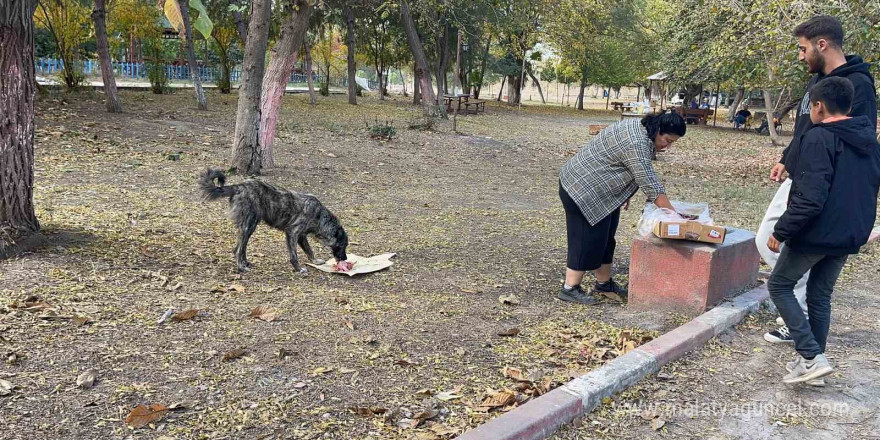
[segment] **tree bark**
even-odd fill
[[[418,80],[420,87],[417,94],[421,99],[423,106],[423,112],[426,117],[435,117],[442,114],[439,108],[436,104],[436,98],[432,87],[429,67],[422,43],[418,35],[410,10],[410,8],[406,0],[401,0],[400,6],[401,12],[401,16],[408,44],[415,60],[416,68],[414,72],[414,77]]]
[[[259,131],[260,125],[260,114],[261,92],[264,75],[267,44],[271,11],[271,0],[253,0],[248,31],[248,38],[245,45],[244,58],[242,64],[242,76],[237,109],[233,154],[231,166],[239,172],[248,175],[255,175],[260,173],[262,163]]]
[[[398,65],[397,69],[399,73],[401,80],[403,88],[403,95],[404,97],[408,97],[408,95],[406,87],[406,81],[403,73],[401,68]]]
[[[347,33],[346,37],[347,51],[348,96],[349,105],[357,105],[357,90],[356,75],[355,52],[355,20],[353,8],[347,1],[343,9]]]
[[[248,32],[248,23],[240,12],[236,11],[232,11],[232,14],[236,28],[243,45],[246,44]]]
[[[260,145],[262,149],[262,168],[274,168],[275,164],[274,155],[274,141],[277,130],[277,122],[287,84],[297,61],[297,54],[302,45],[306,34],[311,8],[309,0],[293,0],[291,9],[291,14],[283,24],[277,41],[272,50],[272,57],[263,80],[261,102],[260,137]]]
[[[479,99],[480,92],[482,91],[482,86],[485,73],[488,56],[491,43],[491,38],[487,38],[486,47],[482,57],[480,71],[478,78],[477,84],[475,85],[474,94],[475,99]]]
[[[727,117],[726,118],[728,122],[733,122],[735,114],[743,99],[744,93],[744,88],[740,87],[737,90],[734,100],[728,109]]]
[[[120,113],[122,110],[118,97],[116,84],[111,65],[106,28],[106,15],[105,0],[95,0],[94,7],[91,16],[94,22],[97,45],[97,49],[106,99],[106,103],[107,111],[111,113]]]
[[[438,60],[436,78],[437,76],[437,94],[438,104],[441,96],[449,93],[448,88],[446,73],[448,71],[450,59],[449,54],[449,25],[448,20],[437,33],[438,43]]]
[[[14,244],[16,239],[37,232],[40,226],[35,214],[33,199],[34,155],[34,102],[35,96],[34,29],[33,17],[37,0],[13,0],[0,3],[0,91],[0,159],[0,255],[6,246]]]
[[[773,100],[771,94],[767,89],[763,89],[763,93],[765,104],[766,110],[766,117],[768,124],[768,128],[772,144],[775,145],[781,145],[782,143],[776,130],[775,125],[773,121],[773,111],[774,113]]]
[[[184,26],[186,50],[190,69],[190,74],[193,81],[197,101],[200,110],[207,110],[207,101],[201,83],[197,64],[195,59],[192,27],[189,18],[189,7],[187,2],[180,2],[180,10]]]
[[[307,81],[310,98],[309,101],[311,106],[317,103],[316,93],[314,87],[313,70],[312,65],[311,48],[307,37],[304,42],[305,60],[307,77]]]
[[[379,88],[379,99],[383,101],[385,100],[385,88],[383,80],[383,72],[384,68],[377,68],[377,73]]]
[[[413,79],[414,82],[413,87],[413,105],[417,105],[421,104],[420,81],[419,77],[414,73],[418,70],[418,66],[416,62],[414,62],[413,67],[414,76]]]
[[[520,74],[519,73],[515,75],[508,76],[507,82],[508,88],[508,98],[507,103],[510,105],[515,105],[520,103],[522,87]]]

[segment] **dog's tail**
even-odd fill
[[[235,186],[224,186],[226,181],[226,176],[222,170],[214,168],[206,168],[201,175],[199,179],[199,185],[202,191],[205,200],[212,201],[224,197],[231,197],[236,193]]]

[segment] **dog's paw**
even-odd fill
[[[308,273],[308,269],[304,267],[302,267],[298,270],[300,274],[305,275]]]
[[[239,273],[246,273],[250,271],[251,269],[252,268],[248,265],[239,265],[238,268],[237,267]]]
[[[313,259],[313,264],[320,266],[320,265],[324,265],[326,262],[326,260],[320,259],[315,259],[314,261]]]

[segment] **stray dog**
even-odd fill
[[[323,265],[323,262],[315,260],[314,254],[307,240],[307,234],[314,234],[322,244],[330,248],[335,259],[344,266],[347,259],[346,249],[348,244],[348,236],[336,217],[314,196],[285,190],[258,180],[251,179],[239,184],[225,186],[226,176],[221,170],[208,168],[200,176],[199,183],[205,200],[211,201],[225,197],[229,199],[232,219],[239,231],[235,254],[237,266],[240,272],[247,272],[251,266],[246,257],[247,244],[260,221],[285,233],[290,262],[299,273],[307,273],[307,269],[300,266],[295,249],[298,243],[310,261]]]

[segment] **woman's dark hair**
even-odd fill
[[[655,140],[658,134],[674,134],[680,137],[684,136],[686,132],[686,123],[683,117],[676,113],[663,113],[661,114],[653,114],[647,115],[641,120],[641,124],[646,128],[648,136],[651,140]]]

